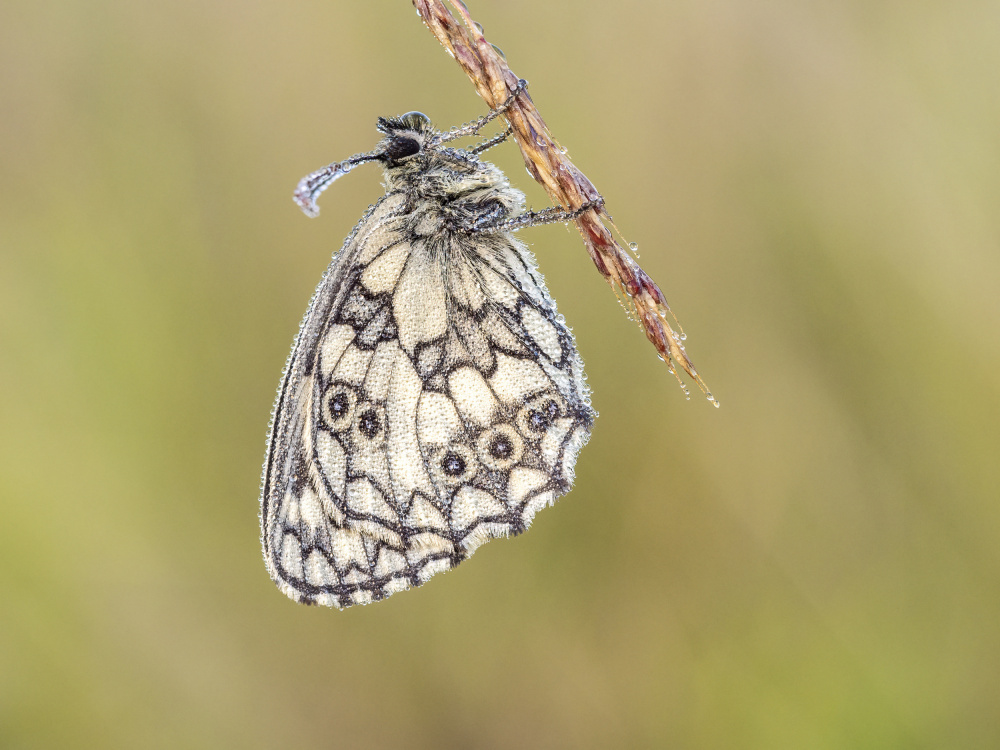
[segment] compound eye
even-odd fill
[[[419,153],[421,149],[419,142],[414,139],[406,137],[397,137],[389,144],[385,151],[385,156],[391,163]]]

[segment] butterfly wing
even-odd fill
[[[435,243],[413,231],[401,196],[389,195],[368,214],[330,267],[310,307],[290,359],[276,409],[262,496],[262,538],[268,569],[280,588],[293,599],[342,607],[380,599],[455,566],[487,540],[524,531],[537,511],[570,489],[576,455],[588,437],[593,417],[580,361],[570,333],[547,292],[528,250],[507,233],[466,234]]]
[[[322,344],[332,344],[328,336],[331,316],[345,309],[345,300],[360,272],[383,248],[397,244],[404,236],[399,232],[407,214],[405,196],[391,192],[378,201],[363,217],[330,264],[313,297],[287,361],[271,421],[262,482],[260,518],[262,547],[268,572],[281,591],[297,601],[343,607],[365,599],[358,582],[371,580],[379,550],[376,541],[345,525],[346,520],[334,501],[336,495],[315,457],[321,405],[315,398],[322,375],[317,367]],[[390,594],[393,586],[388,579],[384,587]]]

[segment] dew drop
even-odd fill
[[[475,27],[481,35],[484,34],[484,29],[483,27],[480,23],[473,21]]]
[[[505,61],[507,60],[506,56],[503,50],[495,44],[491,44],[491,46],[498,55]]]
[[[638,249],[638,243],[630,242],[629,247],[631,251],[635,256],[638,259],[640,256]]]
[[[678,339],[681,341],[686,341],[687,339],[687,334],[681,331],[678,335]]]

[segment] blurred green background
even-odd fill
[[[463,74],[418,20],[409,2],[6,1],[0,8],[0,494],[0,747],[203,748],[378,747],[963,748],[1000,747],[1000,8],[995,2],[735,0],[474,2],[471,10],[522,77],[556,136],[606,197],[611,211],[686,326],[689,351],[723,406],[685,398],[590,263],[575,230],[552,225],[523,232],[578,340],[601,416],[578,464],[577,487],[519,538],[491,543],[457,570],[380,604],[341,612],[293,605],[270,582],[258,552],[258,484],[269,412],[292,336],[331,254],[381,188],[377,168],[360,169],[324,195],[322,218],[309,222],[290,201],[297,179],[323,164],[373,147],[375,117],[419,109],[447,127],[486,111]],[[547,204],[510,145],[491,153],[537,208]]]

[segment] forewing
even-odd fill
[[[372,600],[372,590],[384,595],[410,584],[393,582],[411,573],[392,551],[383,552],[384,543],[348,526],[335,500],[329,478],[337,478],[337,458],[320,424],[322,405],[316,396],[324,390],[321,350],[337,345],[339,328],[333,326],[334,317],[346,310],[349,293],[356,285],[360,273],[377,258],[403,240],[402,230],[407,214],[405,197],[400,194],[387,194],[367,212],[329,266],[311,302],[286,365],[271,422],[262,486],[260,522],[264,557],[270,575],[282,591],[295,600],[341,607]],[[317,450],[324,450],[326,469],[317,460]],[[366,589],[361,584],[380,581]]]

